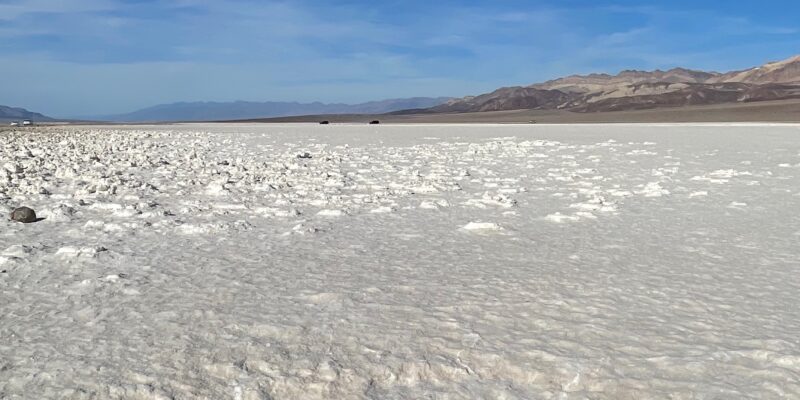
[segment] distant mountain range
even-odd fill
[[[666,71],[645,71],[627,70],[615,75],[604,74],[574,75],[524,87],[505,87],[486,94],[455,99],[426,109],[404,110],[393,114],[438,113],[455,113],[531,109],[562,109],[577,112],[593,112],[616,111],[728,103],[735,103],[800,98],[800,55],[783,61],[773,62],[750,69],[725,73],[708,72],[677,68]]]
[[[693,70],[683,68],[649,71],[625,70],[615,75],[605,74],[573,75],[527,86],[504,87],[490,93],[460,98],[437,98],[421,97],[375,101],[357,104],[340,104],[284,102],[185,102],[159,105],[125,114],[81,118],[101,121],[130,122],[208,121],[245,120],[279,117],[345,114],[415,114],[462,113],[515,110],[563,110],[581,113],[636,110],[673,107],[795,99],[800,99],[800,55],[791,58],[744,70],[724,73]],[[20,108],[0,106],[0,121],[31,119],[35,121],[53,121],[52,118]]]
[[[418,108],[429,108],[443,103],[451,99],[444,97],[435,98],[421,97],[392,99],[355,104],[343,104],[339,103],[329,104],[318,102],[309,103],[287,102],[247,102],[243,101],[229,102],[183,102],[159,105],[125,114],[95,117],[92,119],[121,122],[195,121],[208,121],[239,120],[261,118],[319,114],[381,114],[400,110]]]
[[[27,120],[38,121],[53,121],[53,119],[45,116],[39,113],[29,111],[23,108],[16,108],[0,105],[0,121],[6,122],[15,121]]]

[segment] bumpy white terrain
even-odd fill
[[[6,216],[15,206],[31,206],[43,220],[33,224],[0,221],[0,398],[141,399],[328,399],[336,398],[673,399],[800,398],[800,127],[788,125],[422,126],[178,125],[174,126],[41,128],[0,132],[0,210]]]

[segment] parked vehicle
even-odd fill
[[[33,121],[29,120],[23,120],[22,123],[23,126],[28,126],[33,125]]]
[[[321,121],[320,120],[319,124],[326,125],[330,123],[329,121],[325,120]]]
[[[374,121],[370,121],[369,124],[380,124],[380,121],[378,120],[372,120]]]
[[[10,123],[10,126],[18,126],[20,125],[19,122],[14,121]]]

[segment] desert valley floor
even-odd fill
[[[767,399],[800,397],[800,125],[759,124],[631,125],[345,125],[190,124],[154,126],[68,126],[0,131],[0,211],[6,216],[15,206],[31,206],[44,220],[30,224],[0,221],[0,398],[171,399],[495,398],[500,399]]]

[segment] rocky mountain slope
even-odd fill
[[[478,96],[452,100],[429,109],[433,112],[460,112],[483,111],[495,111],[511,109],[523,109],[554,108],[570,100],[570,95],[558,90],[537,89],[530,87],[510,87],[499,89],[491,93]]]
[[[759,67],[752,68],[747,70],[730,72],[710,79],[709,82],[737,82],[755,84],[784,83],[796,83],[800,82],[800,55],[781,61],[771,62]]]
[[[564,109],[577,112],[592,112],[617,111],[695,105],[747,102],[800,98],[800,55],[783,61],[773,62],[747,70],[724,73],[699,71],[682,68],[674,68],[667,71],[645,71],[627,70],[615,75],[604,74],[574,75],[524,87],[508,87],[499,89],[491,93],[451,100],[444,104],[424,110],[424,112],[472,112],[529,109]]]

